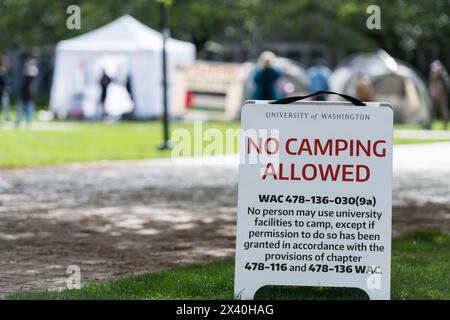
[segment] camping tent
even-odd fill
[[[136,118],[143,118],[156,117],[162,114],[162,35],[141,23],[129,15],[125,15],[95,30],[74,38],[59,42],[56,49],[54,74],[51,93],[50,107],[59,117],[64,117],[75,109],[79,109],[87,117],[95,116],[100,97],[100,87],[99,82],[102,72],[106,72],[113,81],[108,88],[108,95],[104,105],[108,114],[119,115],[131,111]],[[167,47],[169,94],[169,103],[174,100],[171,80],[178,65],[189,64],[195,62],[195,46],[191,43],[177,40],[170,38],[167,42]]]
[[[426,84],[422,78],[415,72],[413,68],[401,61],[392,57],[383,50],[379,50],[374,53],[362,54],[354,54],[342,60],[338,65],[329,80],[331,90],[356,96],[356,85],[359,77],[364,76],[368,76],[374,91],[376,100],[390,103],[393,107],[394,111],[394,119],[396,122],[409,123],[418,123],[426,126],[430,124],[432,106],[431,101]]]

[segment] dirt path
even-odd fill
[[[7,170],[0,171],[0,295],[23,290],[49,289],[65,285],[66,269],[69,265],[78,265],[81,269],[82,283],[160,269],[184,263],[200,262],[232,255],[234,251],[237,179],[236,159],[232,157],[230,162],[220,163],[216,161],[209,164],[175,163],[169,160],[112,162]],[[435,228],[450,232],[450,144],[396,146],[394,169],[394,236],[415,228]]]

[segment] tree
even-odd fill
[[[286,40],[321,43],[340,48],[348,52],[359,50],[370,50],[381,46],[395,56],[411,61],[415,59],[417,50],[432,47],[448,56],[448,45],[450,38],[450,0],[427,1],[421,0],[392,0],[388,1],[374,0],[345,0],[325,1],[303,0],[282,1],[278,0],[162,0],[173,2],[171,6],[171,28],[173,36],[194,42],[200,51],[208,41],[233,39],[241,42],[244,49],[265,40]],[[58,1],[40,0],[0,0],[0,50],[16,48],[38,50],[62,40],[94,29],[124,14],[131,14],[144,23],[154,28],[158,28],[158,0],[130,0],[124,1],[104,0],[100,2],[93,0],[62,0]],[[82,27],[81,31],[69,30],[65,27],[67,5],[76,4],[80,6],[82,15]],[[366,26],[367,15],[366,10],[368,6],[375,4],[381,8],[382,25],[380,30],[369,30]]]

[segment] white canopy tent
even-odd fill
[[[66,117],[73,109],[78,107],[86,117],[94,117],[100,100],[100,89],[99,80],[104,70],[113,81],[109,86],[105,106],[107,113],[117,115],[133,111],[133,115],[138,118],[159,117],[162,113],[163,106],[162,91],[162,35],[158,32],[141,23],[129,15],[125,15],[95,30],[74,38],[59,42],[56,49],[54,74],[51,92],[50,109],[60,117]],[[174,90],[171,82],[178,65],[192,64],[195,60],[195,46],[191,43],[177,40],[170,38],[167,43],[168,80],[169,104],[173,101]],[[126,79],[130,80],[131,94],[126,90]]]

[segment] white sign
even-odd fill
[[[392,167],[393,110],[387,103],[369,103],[365,106],[356,106],[342,102],[307,102],[285,105],[275,105],[262,101],[245,103],[241,118],[241,156],[239,179],[235,280],[235,297],[241,299],[251,299],[259,288],[268,285],[287,285],[361,288],[372,299],[390,299]]]

